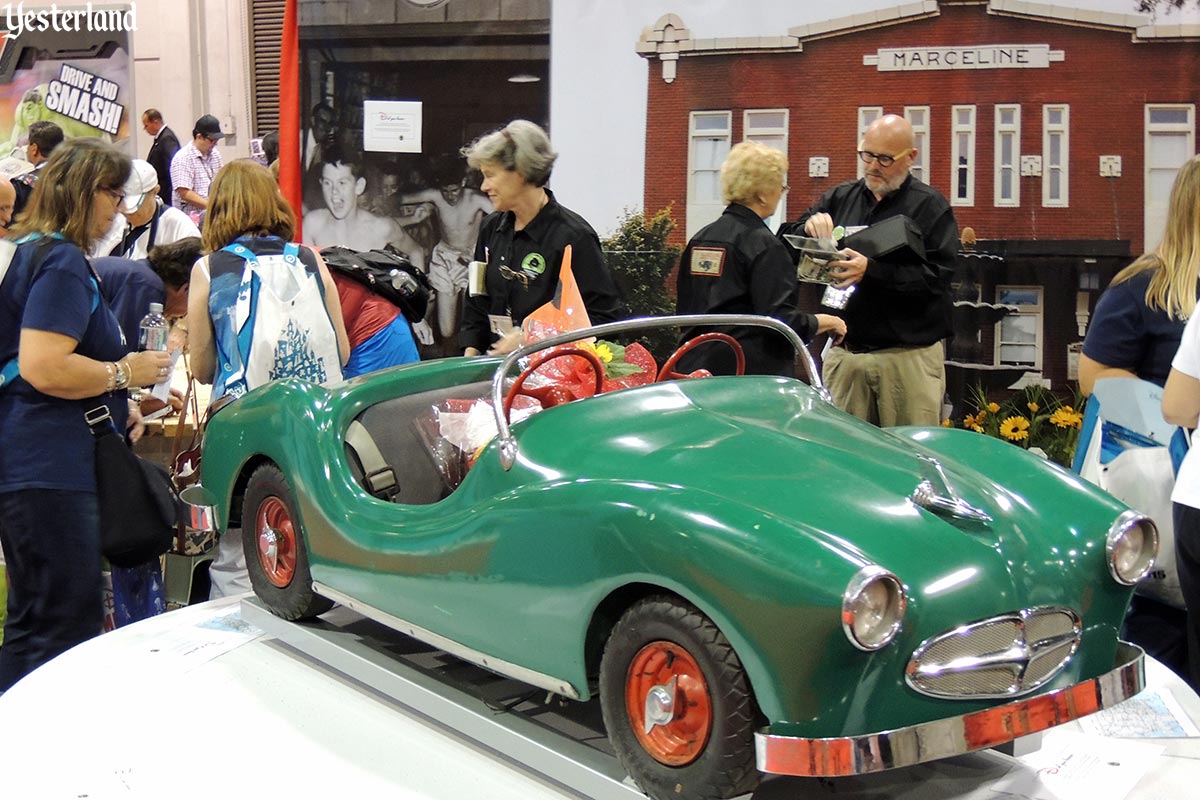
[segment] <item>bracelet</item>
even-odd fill
[[[116,390],[123,390],[128,387],[131,379],[131,369],[127,366],[125,358],[115,363],[115,370],[116,374],[115,387]]]
[[[174,327],[179,330],[185,333],[185,334],[189,332],[189,329],[185,321],[177,321]]]
[[[104,366],[106,370],[107,374],[105,390],[106,393],[112,393],[115,389],[117,378],[117,370],[115,365],[111,362],[104,362]]]

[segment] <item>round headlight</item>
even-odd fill
[[[907,602],[903,587],[898,578],[883,568],[873,565],[861,569],[851,580],[843,596],[842,613],[843,628],[850,642],[859,649],[869,651],[880,649],[892,641],[900,629]]]
[[[1117,582],[1127,586],[1135,584],[1152,569],[1157,554],[1159,539],[1156,527],[1150,518],[1132,510],[1127,510],[1120,515],[1110,528],[1106,540],[1106,555],[1110,573]]]

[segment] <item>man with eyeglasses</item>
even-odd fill
[[[223,165],[223,158],[216,145],[223,137],[219,122],[215,116],[205,114],[198,119],[193,129],[193,140],[177,152],[171,162],[170,175],[174,191],[172,203],[196,222],[207,207],[209,190],[216,173]]]
[[[950,205],[942,194],[909,174],[916,152],[912,127],[902,116],[885,115],[867,127],[857,154],[865,165],[864,178],[834,186],[795,222],[782,225],[778,233],[834,239],[902,214],[920,229],[925,251],[924,257],[905,260],[871,258],[849,247],[840,250],[846,260],[835,264],[836,289],[854,288],[842,308],[832,311],[846,321],[848,333],[842,344],[831,349],[824,358],[823,376],[836,404],[847,412],[880,426],[940,424],[945,381],[943,340],[951,335],[952,300],[949,289],[958,247],[958,227]]]

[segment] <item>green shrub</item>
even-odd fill
[[[675,292],[667,287],[667,279],[678,263],[681,247],[667,243],[675,225],[669,208],[664,208],[648,219],[639,211],[626,209],[616,232],[602,242],[608,264],[633,316],[661,316],[673,314],[675,309]],[[672,352],[678,340],[678,329],[665,329],[646,333],[641,340],[660,362]]]

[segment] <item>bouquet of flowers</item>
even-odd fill
[[[603,368],[601,392],[648,384],[656,380],[657,364],[648,350],[638,343],[625,346],[606,340],[585,339],[572,343],[551,348],[546,352],[552,354],[580,348],[596,356]],[[560,286],[555,298],[534,311],[523,321],[522,328],[524,342],[534,342],[562,333],[590,327],[591,323],[571,268],[570,247],[565,252],[560,274]],[[560,358],[538,354],[539,359],[546,358],[530,378],[529,386],[554,384],[565,389],[575,400],[596,394],[596,379],[591,361],[577,355],[565,355]]]
[[[543,409],[536,396],[553,394],[554,401],[569,401],[591,396],[597,393],[597,378],[591,360],[566,351],[583,350],[595,356],[602,369],[600,393],[652,383],[657,375],[657,364],[649,351],[637,342],[626,347],[614,342],[589,338],[548,349],[534,356],[542,362],[527,379],[523,388],[530,392],[515,397],[510,420],[515,423]],[[447,400],[431,408],[413,423],[450,491],[461,482],[479,454],[497,434],[495,415],[490,398],[465,398]],[[559,290],[553,300],[532,312],[524,321],[519,334],[507,337],[498,345],[497,352],[508,352],[526,341],[536,341],[561,333],[590,327],[590,322],[570,266],[570,248],[564,254]]]
[[[970,401],[976,413],[964,415],[960,427],[1010,442],[1068,468],[1071,466],[1083,417],[1082,410],[1083,399],[1076,395],[1070,405],[1040,385],[1030,385],[1002,403],[991,402],[980,388],[976,388]],[[954,420],[945,420],[942,426],[955,427]]]

